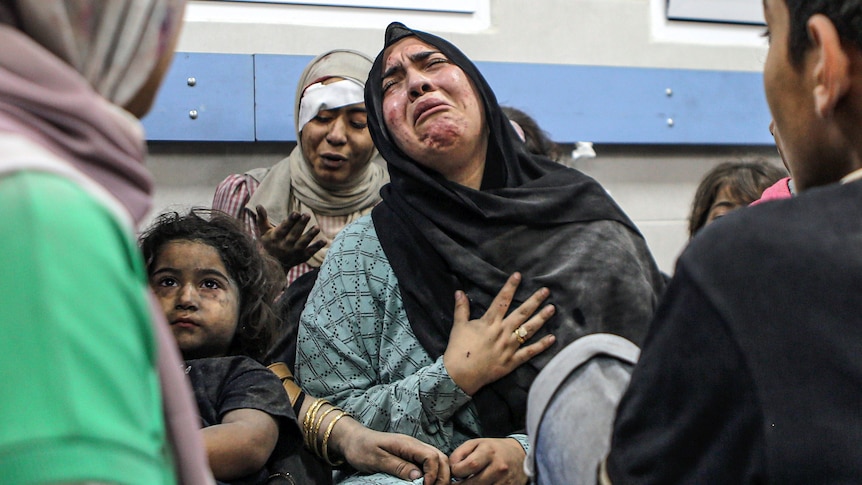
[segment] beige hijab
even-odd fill
[[[248,202],[247,207],[253,211],[257,204],[266,207],[271,223],[277,224],[286,219],[292,211],[310,214],[309,226],[319,225],[315,215],[334,216],[348,216],[348,223],[369,212],[380,201],[379,190],[388,180],[388,174],[376,148],[373,152],[368,164],[356,177],[341,184],[322,183],[316,179],[307,160],[303,157],[301,141],[301,128],[298,124],[300,104],[304,91],[309,85],[331,77],[339,77],[354,80],[364,85],[371,66],[371,58],[361,53],[350,50],[333,50],[320,55],[310,62],[299,79],[295,98],[294,117],[297,134],[297,145],[290,155],[261,175],[260,170],[247,173],[262,182]],[[319,267],[334,234],[321,233],[317,238],[326,240],[327,246],[312,257],[307,263],[313,267]]]
[[[181,25],[185,0],[16,0],[20,29],[38,43],[69,64],[84,77],[97,92],[116,105],[125,106],[147,81],[155,66],[171,46],[169,42],[173,34]]]

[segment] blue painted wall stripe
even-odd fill
[[[148,139],[153,140],[186,141],[254,141],[255,108],[253,55],[194,53],[177,53],[150,112],[143,120]]]
[[[747,72],[588,66],[490,62],[478,62],[478,66],[494,90],[500,103],[524,109],[558,142],[588,141],[612,144],[685,144],[772,145],[773,141],[767,129],[770,117],[763,93],[761,73]],[[294,141],[293,102],[297,79],[312,56],[206,54],[178,53],[152,112],[143,120],[150,140],[224,141]],[[190,109],[198,109],[198,119],[189,118]],[[196,87],[187,86],[189,76],[197,80]]]
[[[286,140],[295,141],[294,100],[298,80],[305,67],[314,57],[308,56],[263,55],[259,54],[255,56],[255,102],[256,124],[255,134],[258,141],[281,141]]]

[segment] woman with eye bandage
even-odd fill
[[[381,161],[371,162],[378,157],[368,132],[363,90],[371,62],[370,58],[358,52],[349,50],[333,50],[317,56],[305,69],[298,83],[294,113],[297,135],[297,145],[290,155],[272,167],[255,169],[242,174],[229,175],[217,188],[212,207],[242,220],[247,230],[261,241],[264,248],[281,263],[287,275],[287,285],[321,265],[331,240],[344,226],[370,211],[379,201],[379,188],[389,180]]]
[[[370,212],[380,199],[379,190],[389,180],[382,160],[375,149],[368,131],[363,89],[372,63],[369,57],[356,51],[339,49],[321,54],[308,64],[298,82],[294,107],[297,145],[290,155],[272,167],[254,169],[242,174],[229,175],[216,189],[212,207],[240,219],[247,231],[259,240],[263,248],[282,264],[288,289],[275,307],[282,320],[280,331],[268,360],[283,362],[292,369],[295,358],[296,338],[299,316],[332,240],[347,224]]]

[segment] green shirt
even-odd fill
[[[144,266],[132,235],[107,209],[76,184],[57,175],[35,172],[16,172],[0,178],[0,381],[4,385],[0,400],[0,475],[4,484],[74,481],[99,481],[142,485],[175,483],[167,449],[156,362],[156,345],[147,297]]]

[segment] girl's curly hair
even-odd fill
[[[203,243],[217,250],[231,278],[237,283],[240,297],[237,329],[227,355],[246,355],[261,362],[272,342],[278,320],[271,306],[282,287],[275,283],[283,280],[283,273],[275,260],[259,251],[256,242],[245,233],[237,221],[224,213],[202,209],[192,209],[188,214],[182,215],[176,212],[168,212],[160,215],[155,221],[139,238],[148,274],[153,272],[155,262],[163,247],[169,242],[183,240]]]

